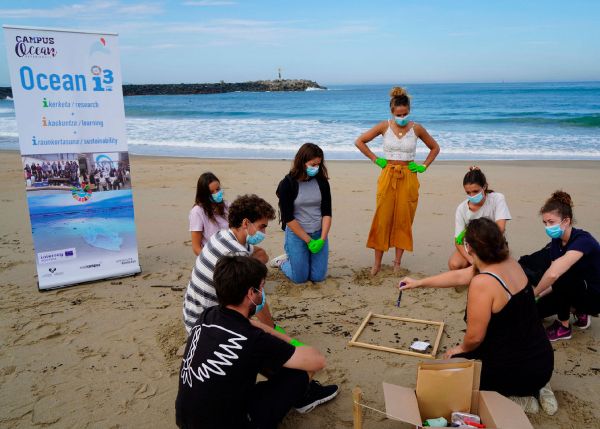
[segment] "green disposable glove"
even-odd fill
[[[291,345],[295,347],[297,347],[304,346],[305,344],[294,338],[292,338],[290,342]]]
[[[286,334],[285,330],[281,327],[277,325],[274,325],[274,330],[280,333],[285,335]]]
[[[455,243],[459,245],[462,245],[464,241],[464,237],[466,232],[466,229],[462,229],[464,230],[455,238]]]
[[[409,171],[417,173],[422,173],[426,171],[427,167],[426,165],[422,164],[418,164],[412,161],[410,163],[409,161],[408,167]]]
[[[387,164],[387,160],[384,158],[378,158],[375,160],[375,164],[377,164],[381,169],[385,168]]]
[[[307,245],[311,253],[315,254],[320,252],[326,242],[321,238],[318,239],[312,239]]]

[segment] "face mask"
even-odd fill
[[[394,117],[396,123],[400,126],[405,126],[408,124],[410,120],[409,115],[407,115],[403,117]]]
[[[316,176],[319,170],[319,166],[307,166],[306,168],[306,172],[309,177],[313,177]]]
[[[561,238],[564,232],[564,231],[560,226],[561,223],[554,225],[550,226],[546,226],[545,229],[546,233],[550,238],[555,239]]]
[[[476,204],[480,203],[483,199],[483,189],[481,192],[473,196],[467,196],[468,199],[470,203]]]
[[[212,197],[213,202],[218,203],[222,203],[223,199],[223,190],[219,190],[219,191],[213,194],[211,194],[211,199]]]
[[[246,239],[247,243],[252,245],[256,245],[263,241],[265,238],[265,234],[258,230],[254,234],[250,235],[251,234],[248,234]]]
[[[254,313],[255,314],[259,313],[264,307],[266,303],[266,298],[264,288],[262,290],[262,299],[260,304],[257,304],[252,301],[252,302],[256,307]]]

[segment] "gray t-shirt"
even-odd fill
[[[321,210],[321,192],[317,180],[312,179],[308,181],[299,181],[299,187],[298,194],[294,202],[294,217],[303,229],[309,234],[321,229],[321,223],[322,219]]]

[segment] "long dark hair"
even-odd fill
[[[224,202],[220,203],[215,203],[212,199],[209,187],[210,183],[216,181],[220,183],[219,179],[211,172],[205,172],[198,178],[195,200],[195,205],[202,207],[209,219],[214,222],[215,220],[215,215],[224,216],[225,210],[225,206]]]
[[[318,173],[315,177],[328,180],[328,173],[325,164],[325,160],[323,150],[317,145],[313,143],[304,143],[299,149],[292,163],[292,167],[289,174],[294,180],[307,180],[309,177],[306,172],[306,168],[305,164],[309,161],[315,158],[320,158],[321,162]]]
[[[485,189],[485,193],[488,194],[494,192],[494,191],[490,189],[485,176],[483,172],[481,171],[479,167],[475,166],[471,166],[468,171],[465,175],[463,179],[463,186],[470,184],[476,184]]]

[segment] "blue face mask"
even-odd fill
[[[247,243],[252,245],[256,245],[263,241],[265,238],[265,234],[258,230],[253,234],[248,234],[246,239]]]
[[[306,172],[309,177],[313,177],[316,176],[319,170],[319,166],[307,166],[306,168]]]
[[[410,120],[409,115],[407,115],[403,117],[394,117],[396,124],[403,127],[407,125],[409,125],[408,124]]]
[[[256,304],[252,301],[256,306],[256,308],[254,314],[256,314],[260,312],[264,307],[266,303],[266,298],[264,288],[262,290],[262,299],[260,304]]]
[[[564,233],[564,230],[560,227],[560,223],[555,225],[550,226],[546,226],[545,229],[546,233],[550,238],[555,239],[561,238]]]
[[[211,194],[211,199],[216,203],[222,203],[223,201],[223,190],[219,190],[219,191],[213,194]]]
[[[484,191],[482,190],[481,192],[473,196],[467,196],[468,199],[470,203],[476,204],[480,203],[483,199],[484,195]]]

